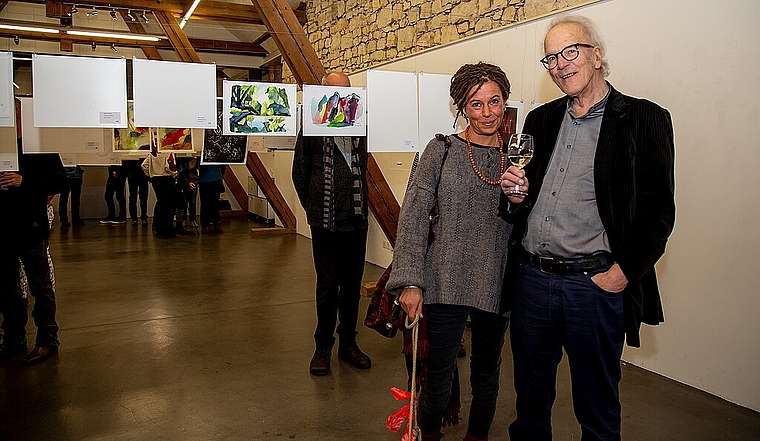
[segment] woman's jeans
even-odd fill
[[[426,304],[427,337],[429,344],[427,381],[423,384],[418,411],[419,425],[423,434],[429,434],[441,431],[442,417],[446,409],[451,392],[455,364],[460,343],[469,315],[471,322],[471,338],[470,379],[472,394],[467,433],[478,439],[487,438],[494,417],[499,388],[501,353],[509,320],[508,316],[491,313],[465,306],[437,304]]]

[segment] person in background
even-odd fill
[[[128,204],[131,223],[134,227],[138,225],[138,218],[143,227],[148,225],[148,190],[149,183],[148,178],[142,170],[140,160],[123,160],[122,165],[126,173],[129,196],[128,197]],[[138,217],[138,197],[139,201],[140,211]]]
[[[122,165],[110,165],[108,168],[108,176],[106,184],[104,198],[107,204],[108,214],[106,218],[100,221],[101,224],[122,224],[126,222],[126,205],[125,190],[126,176]],[[117,217],[114,201],[114,196],[119,206],[119,213]]]
[[[621,94],[605,78],[609,71],[603,43],[593,22],[583,17],[567,16],[553,20],[544,39],[544,56],[540,61],[565,96],[536,108],[527,115],[523,131],[534,138],[535,155],[523,171],[511,166],[503,176],[502,214],[515,225],[510,240],[509,260],[505,284],[514,296],[512,314],[511,347],[513,352],[517,418],[509,427],[511,441],[548,441],[552,439],[551,413],[556,393],[557,368],[565,351],[570,366],[573,407],[584,441],[616,441],[621,440],[620,363],[624,342],[635,347],[640,346],[639,329],[642,322],[654,325],[664,321],[654,265],[663,254],[675,221],[673,127],[669,111],[649,101]],[[510,194],[517,184],[528,196]]]
[[[450,95],[458,111],[470,123],[463,132],[440,139],[431,140],[421,157],[402,205],[391,272],[386,288],[389,293],[397,295],[401,306],[411,319],[420,316],[426,326],[428,343],[427,378],[422,384],[418,413],[418,421],[423,441],[436,441],[442,438],[441,426],[451,394],[457,355],[469,315],[471,334],[470,380],[472,387],[472,399],[465,441],[487,440],[495,412],[499,388],[501,353],[508,324],[508,305],[502,304],[502,284],[507,255],[507,241],[512,227],[497,215],[501,193],[500,176],[506,169],[506,151],[500,131],[511,84],[498,66],[482,63],[462,65],[451,79]],[[430,214],[436,203],[439,208],[439,218],[433,227],[435,238],[429,243]]]
[[[305,137],[301,131],[297,138],[292,169],[292,177],[298,197],[305,211],[311,229],[313,257],[316,274],[316,299],[317,325],[314,335],[316,348],[308,369],[312,375],[327,375],[330,370],[331,351],[335,342],[336,322],[338,318],[337,334],[339,338],[338,357],[359,369],[371,368],[371,359],[360,350],[356,342],[360,288],[363,275],[368,227],[366,170],[368,158],[365,137]],[[347,87],[351,84],[345,73],[333,72],[325,76],[322,83],[329,86]]]
[[[83,226],[85,223],[81,217],[80,208],[81,194],[83,183],[83,178],[84,170],[80,165],[68,166],[64,168],[69,187],[60,193],[58,206],[59,218],[62,227],[68,227],[72,225],[79,226]],[[71,197],[71,218],[69,218],[68,209],[69,194]]]
[[[171,154],[163,153],[159,154],[156,140],[154,138],[151,143],[151,153],[146,157],[141,166],[143,171],[150,181],[156,196],[156,203],[154,209],[154,215],[153,222],[156,232],[156,238],[163,239],[168,239],[176,237],[172,223],[173,204],[172,197],[174,193],[177,172],[170,160]]]
[[[197,230],[198,226],[196,219],[196,203],[198,191],[199,174],[198,165],[198,158],[194,156],[183,156],[177,158],[178,180],[178,185],[182,193],[185,204],[183,209],[178,212],[176,218],[178,234],[180,234],[179,230],[188,231],[183,228],[186,223]]]
[[[19,172],[7,172],[0,174],[0,234],[0,295],[0,309],[2,316],[3,341],[0,347],[0,361],[8,361],[27,351],[26,326],[28,319],[27,306],[22,294],[19,279],[22,263],[28,286],[29,292],[34,299],[33,316],[37,331],[34,348],[22,360],[22,365],[33,365],[44,361],[57,354],[59,345],[53,270],[48,251],[50,232],[50,222],[48,216],[48,197],[61,192],[67,188],[67,179],[59,158],[57,164],[45,163],[43,156],[20,154]]]
[[[226,165],[200,165],[198,185],[200,196],[201,234],[222,234],[221,222],[219,206],[219,199],[224,190],[223,176]]]

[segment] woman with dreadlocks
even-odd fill
[[[419,352],[427,354],[427,374],[423,381],[419,403],[418,422],[424,441],[441,439],[444,416],[451,393],[457,354],[468,316],[471,322],[470,378],[472,394],[466,441],[486,440],[493,420],[498,393],[501,353],[508,321],[508,305],[501,300],[503,273],[507,256],[507,241],[512,227],[497,215],[500,193],[500,177],[508,164],[501,132],[506,102],[510,92],[510,84],[505,74],[498,66],[482,63],[463,65],[452,78],[450,94],[459,112],[469,124],[461,133],[431,139],[422,155],[406,194],[401,211],[391,274],[385,289],[397,295],[404,311],[412,318],[423,315],[423,327],[426,331],[426,345],[420,345]],[[438,215],[433,227],[434,240],[429,243],[430,215],[437,211]]]

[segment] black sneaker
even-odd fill
[[[112,224],[117,220],[114,218],[108,218],[108,217],[99,221],[100,224],[108,224],[108,225]]]
[[[125,218],[121,217],[118,217],[111,223],[116,224],[125,224],[126,222]]]
[[[137,226],[138,224],[138,223],[137,219],[132,219],[131,221],[131,225],[133,226]]]

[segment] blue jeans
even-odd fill
[[[590,280],[594,274],[606,271],[608,266],[591,273],[575,273],[559,275],[546,274],[522,259],[517,274],[512,313],[511,343],[513,352],[517,418],[509,427],[510,439],[514,441],[548,441],[552,439],[551,411],[556,395],[555,385],[558,365],[563,355],[562,349],[567,353],[571,376],[573,406],[577,420],[582,428],[582,441],[603,440],[620,440],[621,410],[618,387],[621,377],[620,359],[624,341],[623,295],[604,292]]]
[[[48,239],[39,239],[35,240],[23,240],[18,243],[5,244],[0,251],[0,307],[3,317],[2,327],[4,334],[4,343],[10,345],[26,342],[26,326],[28,319],[27,307],[20,291],[19,279],[20,261],[23,262],[30,293],[34,299],[33,316],[37,329],[36,346],[58,346],[58,326],[56,322],[56,303],[53,282],[53,270],[48,258]]]
[[[418,411],[419,425],[423,435],[439,432],[442,424],[442,418],[450,397],[457,354],[468,316],[471,320],[471,338],[470,379],[472,394],[472,401],[469,414],[467,433],[478,439],[487,439],[494,416],[499,389],[501,354],[504,341],[504,336],[509,320],[506,316],[487,312],[466,306],[435,304],[426,304],[427,337],[429,345],[427,364],[427,380],[422,386]]]

